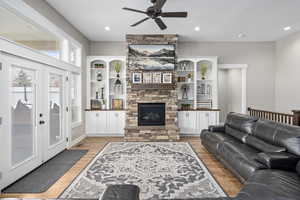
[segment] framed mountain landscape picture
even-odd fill
[[[175,46],[173,45],[129,45],[129,50],[128,54],[129,58],[129,66],[137,70],[157,71],[160,70],[174,70],[175,66]]]

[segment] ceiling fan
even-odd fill
[[[152,18],[162,31],[163,30],[167,29],[167,27],[163,21],[162,21],[161,17],[166,18],[176,18],[178,17],[183,18],[187,17],[188,13],[186,12],[162,12],[162,9],[165,4],[167,0],[151,0],[151,3],[153,3],[153,6],[151,6],[145,11],[138,10],[125,7],[122,9],[126,10],[139,13],[146,14],[148,17],[145,18],[130,26],[134,27]]]

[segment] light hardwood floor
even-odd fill
[[[58,198],[61,193],[66,189],[73,180],[103,148],[107,143],[112,142],[116,142],[123,141],[123,138],[115,137],[105,137],[101,138],[87,138],[80,144],[74,147],[73,149],[85,149],[89,150],[87,154],[80,159],[70,170],[53,185],[46,192],[38,194],[1,194],[0,198],[44,198],[42,199]],[[236,177],[229,171],[208,152],[201,144],[199,137],[185,137],[180,140],[183,142],[189,142],[199,157],[205,164],[209,170],[224,190],[229,196],[235,196],[241,189],[242,185]]]

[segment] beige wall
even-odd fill
[[[276,44],[276,64],[277,62],[276,71],[276,82],[275,86],[276,90],[275,95],[276,93],[276,110],[280,112],[288,113],[295,109],[298,110],[300,109],[300,95],[298,85],[299,87],[300,81],[300,32],[299,32],[280,40]]]
[[[178,49],[178,53],[180,57],[203,56],[219,56],[219,64],[248,64],[247,83],[247,106],[251,106],[262,109],[273,110],[275,105],[274,95],[275,71],[275,42],[179,42]],[[92,42],[90,48],[90,55],[126,55],[126,43],[122,42]]]
[[[82,96],[83,108],[85,108],[86,102],[85,93],[86,89],[86,56],[89,55],[89,40],[81,33],[74,27],[61,15],[46,2],[47,1],[41,0],[25,0],[25,3],[32,7],[33,8],[48,19],[49,20],[56,25],[73,38],[82,44],[83,47],[82,52],[82,84],[83,82],[82,91]],[[72,130],[72,140],[73,140],[79,137],[84,134],[84,133],[83,129],[84,125],[83,126],[76,128]],[[82,112],[83,119],[84,121],[84,112]]]

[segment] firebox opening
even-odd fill
[[[165,103],[139,103],[138,106],[138,126],[165,126]]]

